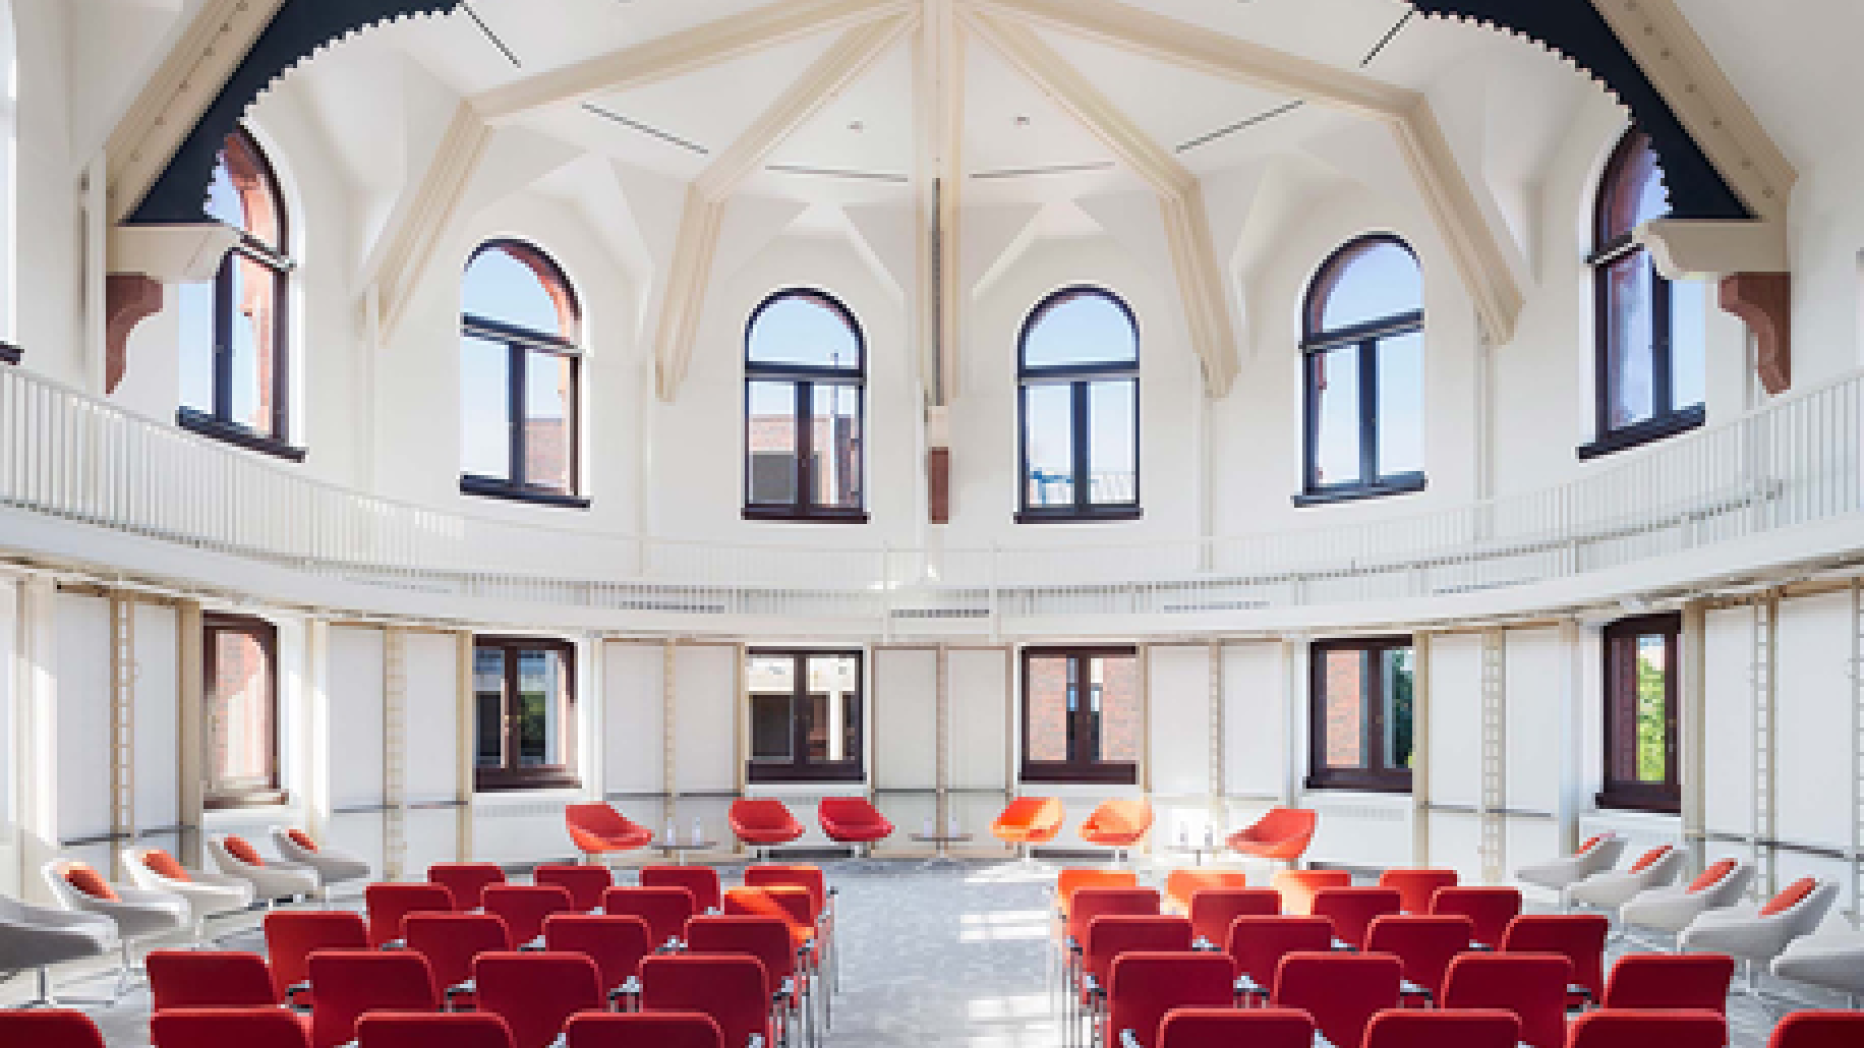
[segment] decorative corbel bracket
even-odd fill
[[[127,339],[138,324],[162,310],[165,284],[207,281],[216,275],[225,256],[239,239],[239,231],[220,223],[195,223],[113,227],[108,242],[109,271],[105,289],[105,393],[115,393],[127,370]]]
[[[106,276],[106,357],[105,392],[114,394],[127,371],[127,341],[130,333],[142,321],[160,311],[164,302],[163,284],[147,275],[138,273],[113,273]]]
[[[1719,287],[1719,304],[1721,308],[1743,320],[1755,337],[1757,374],[1767,392],[1776,395],[1786,391],[1791,385],[1791,274],[1787,272],[1740,272],[1723,277]]]
[[[934,524],[945,524],[950,522],[951,463],[949,408],[941,406],[927,407],[927,464],[928,520]]]

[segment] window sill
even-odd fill
[[[742,512],[742,519],[753,521],[816,523],[863,524],[870,522],[870,514],[865,510],[804,509],[792,506],[745,506]]]
[[[1601,812],[1636,812],[1664,816],[1680,816],[1680,797],[1666,797],[1643,791],[1609,790],[1600,791],[1594,798],[1596,808]]]
[[[1016,513],[1015,522],[1021,524],[1117,522],[1141,520],[1143,516],[1143,508],[1136,506],[1114,506],[1097,508],[1079,509],[1071,507],[1053,508],[1024,508]]]
[[[484,793],[543,790],[581,789],[581,780],[577,775],[565,773],[489,777],[482,774],[475,777],[474,793]]]
[[[224,420],[192,408],[182,407],[177,410],[177,425],[183,429],[246,449],[296,463],[304,461],[307,449],[293,446],[282,440],[259,433],[241,425]]]
[[[585,509],[591,504],[588,498],[545,490],[520,487],[495,479],[471,475],[462,475],[460,479],[460,493],[538,505],[566,508]]]
[[[1427,479],[1423,473],[1415,473],[1395,477],[1372,484],[1356,485],[1320,489],[1297,494],[1292,497],[1293,504],[1296,508],[1326,505],[1420,492],[1426,489]]]
[[[1414,790],[1408,774],[1403,780],[1378,780],[1355,776],[1350,777],[1334,775],[1319,778],[1310,775],[1303,782],[1304,791],[1362,792],[1366,793],[1410,795]]]
[[[23,356],[23,350],[19,346],[6,342],[0,341],[0,363],[13,364],[19,364]]]
[[[1027,784],[1062,785],[1137,785],[1137,765],[1129,763],[1088,766],[1050,765],[1025,762],[1022,767],[1019,782]]]
[[[748,784],[826,784],[859,783],[865,781],[864,769],[856,764],[848,766],[763,764],[748,761],[746,779]]]
[[[1579,460],[1586,461],[1629,449],[1677,435],[1703,426],[1706,420],[1704,405],[1695,405],[1640,423],[1612,431],[1589,443],[1581,445],[1577,450]]]
[[[290,806],[291,798],[286,790],[257,790],[252,792],[205,797],[202,806],[204,811],[221,811],[263,808],[281,808]]]

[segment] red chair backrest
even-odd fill
[[[494,1014],[479,1012],[442,1013],[375,1011],[360,1018],[357,1024],[358,1048],[513,1048],[512,1034],[503,1019]]]
[[[1446,869],[1422,869],[1400,868],[1385,870],[1379,877],[1378,886],[1396,889],[1400,895],[1400,903],[1403,913],[1424,914],[1429,912],[1431,898],[1436,890],[1443,887],[1455,887],[1459,882],[1458,871]]]
[[[1167,1012],[1160,1024],[1156,1048],[1234,1048],[1245,1045],[1249,1048],[1312,1048],[1315,1025],[1307,1012],[1296,1009],[1266,1008],[1239,1010],[1232,1007],[1212,1008],[1181,1008]]]
[[[1231,836],[1229,840],[1233,847],[1239,845],[1262,857],[1291,859],[1298,857],[1310,841],[1317,827],[1318,814],[1315,810],[1275,807],[1270,809],[1253,824]]]
[[[1772,1033],[1768,1048],[1853,1048],[1864,1043],[1864,1011],[1806,1010],[1789,1014],[1781,1020]]]
[[[770,1043],[768,979],[761,963],[748,955],[691,954],[651,956],[642,963],[642,1008],[646,1011],[698,1012],[709,1016],[717,1023],[727,1048],[743,1047],[754,1033]]]
[[[1401,910],[1400,895],[1396,889],[1373,887],[1347,887],[1343,888],[1324,888],[1315,893],[1312,910],[1313,915],[1326,917],[1333,922],[1334,936],[1356,950],[1363,949],[1367,930],[1371,922],[1378,917],[1398,914]]]
[[[652,840],[651,833],[604,802],[592,802],[565,806],[566,829],[579,849],[591,853],[643,844]]]
[[[446,887],[453,893],[455,909],[465,911],[480,908],[484,888],[490,885],[505,883],[506,877],[501,867],[491,863],[437,863],[428,867],[427,876],[429,881]]]
[[[1511,921],[1504,933],[1499,949],[1505,953],[1532,952],[1561,954],[1572,964],[1571,983],[1587,988],[1594,1003],[1602,1000],[1604,993],[1603,955],[1610,928],[1610,921],[1601,914],[1536,914],[1520,916]]]
[[[61,1009],[0,1011],[0,1043],[38,1048],[105,1048],[105,1041],[93,1021],[80,1011]]]
[[[308,958],[312,952],[324,949],[361,949],[369,945],[366,925],[361,915],[348,911],[275,910],[266,914],[263,923],[266,953],[271,971],[275,1000],[282,1001],[288,988],[308,978]]]
[[[1164,898],[1180,912],[1189,912],[1195,894],[1200,891],[1218,889],[1242,889],[1248,887],[1246,875],[1240,871],[1214,870],[1199,868],[1182,868],[1169,871],[1164,886]]]
[[[403,921],[403,932],[407,948],[425,958],[436,986],[441,992],[470,978],[473,959],[480,953],[511,950],[515,946],[502,919],[495,915],[482,913],[416,912],[406,916]]]
[[[479,955],[473,966],[478,1011],[501,1015],[511,1030],[515,1048],[545,1048],[555,1039],[569,1017],[579,1012],[604,1009],[605,1001],[595,964],[580,953],[530,952],[496,952]]]
[[[1154,812],[1149,802],[1143,798],[1115,798],[1103,802],[1093,810],[1083,824],[1083,832],[1094,832],[1122,837],[1135,837],[1143,834],[1149,830],[1154,820]]]
[[[1320,1033],[1336,1046],[1360,1046],[1366,1026],[1377,1012],[1398,1006],[1402,967],[1395,956],[1371,953],[1360,954],[1296,952],[1283,957],[1275,975],[1271,1003],[1277,1007],[1302,1008],[1311,1014]]]
[[[668,1012],[608,1013],[583,1013],[571,1018],[565,1028],[567,1048],[724,1048],[723,1033],[710,1016],[695,1012]]]
[[[1154,916],[1159,914],[1159,894],[1156,889],[1131,887],[1081,887],[1073,893],[1068,919],[1068,934],[1079,944],[1085,945],[1086,928],[1093,919],[1100,916],[1121,914]]]
[[[726,890],[722,908],[726,915],[766,917],[781,920],[789,927],[793,947],[800,948],[814,941],[816,928],[810,917],[812,903],[807,889],[795,886],[774,886],[768,887],[736,887]]]
[[[1366,1029],[1362,1048],[1514,1048],[1519,1041],[1520,1021],[1512,1012],[1496,1009],[1388,1009],[1375,1014]]]
[[[1281,912],[1290,915],[1304,916],[1312,914],[1313,897],[1321,890],[1328,888],[1343,888],[1352,886],[1352,875],[1346,870],[1283,870],[1276,873],[1272,879],[1272,885],[1281,898]]]
[[[1266,990],[1272,990],[1280,962],[1288,953],[1325,951],[1331,948],[1332,928],[1328,919],[1311,916],[1274,915],[1261,917],[1241,916],[1234,920],[1222,945],[1230,958],[1236,975],[1248,975]]]
[[[1469,917],[1475,926],[1475,941],[1493,947],[1499,944],[1509,922],[1519,915],[1522,901],[1520,890],[1509,887],[1483,886],[1458,886],[1441,888],[1432,896],[1430,914],[1458,914]]]
[[[1111,968],[1116,958],[1128,952],[1188,952],[1192,941],[1191,924],[1185,917],[1170,916],[1111,914],[1098,917],[1088,923],[1083,956],[1083,969],[1103,986],[1108,986]]]
[[[818,804],[818,816],[840,824],[865,826],[881,824],[888,820],[863,796],[832,796],[822,798]]]
[[[1563,1048],[1565,1040],[1565,1011],[1572,966],[1565,957],[1554,954],[1528,954],[1466,953],[1452,962],[1446,975],[1443,993],[1438,1003],[1443,1008],[1498,1008],[1512,1011],[1521,1021],[1521,1042],[1534,1048]]]
[[[1141,950],[1121,954],[1113,963],[1108,978],[1108,1023],[1101,1044],[1119,1044],[1121,1031],[1131,1029],[1142,1048],[1156,1048],[1158,1031],[1166,1014],[1178,1007],[1220,1007],[1232,1002],[1231,968],[1221,955],[1180,952],[1157,952]]]
[[[1387,953],[1398,957],[1402,965],[1404,978],[1428,990],[1436,997],[1441,997],[1443,979],[1452,960],[1468,950],[1474,924],[1466,917],[1459,915],[1400,914],[1380,917],[1373,921],[1367,933],[1366,951]]]
[[[741,798],[734,801],[728,809],[728,818],[733,827],[755,832],[776,834],[800,832],[803,828],[783,801],[775,798]]]
[[[1719,1013],[1703,1010],[1598,1010],[1579,1016],[1570,1026],[1566,1048],[1719,1048],[1727,1043],[1727,1023]],[[1832,1042],[1854,1046],[1860,1041]]]
[[[656,948],[681,934],[695,911],[694,898],[690,891],[677,887],[616,886],[603,892],[602,905],[604,913],[639,917],[647,923]]]
[[[1735,966],[1734,958],[1723,954],[1700,953],[1679,955],[1661,954],[1625,954],[1616,961],[1607,980],[1601,1006],[1613,1009],[1706,1009],[1725,1015],[1727,997]]]
[[[1055,898],[1058,911],[1065,919],[1070,912],[1073,896],[1082,888],[1129,888],[1138,886],[1137,872],[1127,870],[1112,870],[1068,867],[1058,871],[1055,888]]]
[[[533,882],[538,885],[561,887],[569,893],[574,910],[586,912],[600,907],[603,892],[613,885],[613,878],[606,866],[575,864],[542,864],[533,870]]]
[[[763,965],[768,981],[767,991],[774,993],[784,979],[795,975],[795,950],[788,923],[775,917],[729,915],[699,915],[689,920],[685,933],[688,949],[693,953],[746,955],[756,958]]]
[[[647,923],[639,917],[613,914],[562,913],[549,916],[544,920],[543,931],[546,951],[579,953],[589,958],[597,967],[600,985],[606,989],[617,988],[629,978],[638,975],[641,960],[652,953],[660,943],[655,940]]]
[[[1059,825],[1065,817],[1063,804],[1057,797],[1023,796],[1013,799],[999,814],[993,824],[1045,832],[1051,827]]]
[[[146,956],[146,968],[154,1011],[176,1008],[240,1007],[264,1007],[278,1003],[267,962],[259,954],[241,951],[154,950]]]
[[[438,1011],[440,999],[423,955],[407,950],[318,950],[309,956],[309,975],[313,988],[312,1036],[313,1048],[335,1048],[354,1039],[356,1020],[364,1013],[375,1010]]]
[[[524,945],[542,933],[544,918],[557,913],[574,912],[576,908],[568,890],[554,885],[523,885],[501,884],[488,886],[483,894],[483,904],[486,911],[503,918],[514,945]]]
[[[377,947],[402,937],[402,919],[413,912],[447,912],[455,910],[454,897],[450,890],[441,885],[429,883],[375,883],[365,887],[365,904],[368,915],[368,945]]]
[[[824,871],[818,866],[802,864],[765,864],[749,865],[744,872],[744,882],[747,886],[761,887],[793,886],[806,888],[809,892],[812,905],[812,919],[820,916],[827,904],[827,885]]]
[[[1190,897],[1189,916],[1194,937],[1200,937],[1221,948],[1226,943],[1231,923],[1239,916],[1273,916],[1279,914],[1280,895],[1272,889],[1258,888],[1206,888],[1195,891]]]
[[[154,1048],[308,1048],[310,1041],[307,1031],[296,1015],[275,1006],[247,1009],[176,1009],[153,1014],[150,1021],[150,1034]],[[46,1041],[17,1042],[35,1048],[50,1048]]]
[[[644,887],[683,887],[691,893],[696,912],[701,913],[716,910],[722,905],[722,886],[716,869],[705,866],[677,866],[655,865],[641,868],[639,873],[640,885]]]

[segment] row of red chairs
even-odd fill
[[[565,810],[566,830],[579,851],[593,860],[603,855],[648,848],[655,842],[652,831],[630,819],[605,802],[568,805]],[[738,798],[728,808],[727,819],[735,837],[759,850],[798,840],[807,829],[781,800],[774,798]],[[828,839],[865,848],[892,835],[895,826],[862,796],[825,797],[818,803],[818,822]]]

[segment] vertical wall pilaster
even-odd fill
[[[940,834],[947,832],[951,815],[950,776],[951,711],[949,662],[950,650],[947,645],[939,644],[935,654],[935,793],[934,832]]]
[[[177,857],[184,866],[200,868],[205,860],[205,732],[204,728],[205,698],[203,608],[197,600],[182,599],[177,606],[177,700],[179,853]]]
[[[1583,701],[1584,630],[1578,619],[1561,619],[1558,628],[1560,653],[1559,708],[1560,737],[1559,784],[1556,815],[1560,852],[1567,855],[1576,850],[1579,839],[1579,815],[1589,807],[1584,796],[1583,742],[1586,722]]]
[[[1310,687],[1308,671],[1311,641],[1306,637],[1298,635],[1283,638],[1280,646],[1284,681],[1282,700],[1283,748],[1282,804],[1292,806],[1296,804],[1303,787],[1302,769],[1305,765],[1308,747]]]
[[[393,881],[402,878],[406,861],[407,779],[406,759],[407,697],[406,653],[407,633],[403,627],[391,626],[384,631],[383,728],[383,812],[382,816],[384,879]]]
[[[136,813],[135,728],[137,665],[135,631],[137,603],[133,596],[121,591],[112,591],[108,596],[110,644],[109,738],[108,742],[112,869],[116,877],[127,878],[128,850],[135,846],[138,829]]]
[[[1488,629],[1481,635],[1481,676],[1480,799],[1479,805],[1480,833],[1480,854],[1484,884],[1499,884],[1506,878],[1506,690],[1505,633],[1498,629]]]
[[[607,704],[604,687],[607,643],[600,634],[592,633],[586,636],[585,657],[578,660],[577,695],[583,698],[578,704],[583,712],[583,720],[578,733],[580,753],[580,776],[584,798],[591,801],[603,801],[607,794],[606,739]]]
[[[1777,624],[1779,597],[1777,591],[1769,591],[1752,602],[1752,627],[1751,698],[1754,782],[1749,850],[1757,871],[1749,892],[1757,898],[1768,898],[1777,890],[1776,803],[1776,683]]]
[[[332,820],[330,728],[330,622],[326,619],[312,615],[303,622],[304,687],[296,718],[302,741],[295,749],[303,755],[304,767],[299,779],[304,797],[303,808],[307,831],[314,840],[324,840]]]
[[[474,854],[474,800],[476,724],[477,711],[473,675],[473,634],[469,631],[462,630],[454,632],[456,696],[456,860],[470,862]]]
[[[1213,834],[1217,827],[1226,826],[1227,814],[1224,801],[1226,774],[1225,745],[1226,733],[1223,697],[1224,685],[1224,647],[1220,641],[1213,640],[1207,646],[1208,672],[1208,705],[1209,727],[1207,820]]]
[[[676,767],[677,711],[676,688],[677,643],[670,638],[662,643],[663,662],[662,685],[663,763],[664,825],[676,826],[678,814],[678,789]]]
[[[1430,865],[1431,797],[1431,668],[1432,634],[1418,631],[1413,638],[1414,658],[1412,709],[1411,795],[1412,799],[1412,864],[1420,867]]]
[[[38,873],[40,865],[58,855],[60,836],[57,799],[58,764],[57,759],[56,585],[52,577],[35,575],[24,580],[20,587],[19,624],[19,771],[20,882],[30,900],[52,903]]]
[[[1706,637],[1707,611],[1705,601],[1693,600],[1684,604],[1681,613],[1678,695],[1678,754],[1681,795],[1681,819],[1684,843],[1690,855],[1700,858],[1706,839]]]

